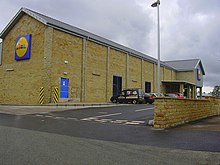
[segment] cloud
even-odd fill
[[[170,10],[166,10],[167,4],[163,6],[161,5],[162,14],[162,18],[161,34],[161,55],[163,60],[168,60],[189,59],[191,58],[202,59],[203,64],[206,72],[205,80],[204,84],[208,86],[214,86],[220,83],[217,77],[219,77],[220,61],[217,60],[220,59],[220,49],[218,45],[220,45],[220,39],[219,41],[220,31],[219,32],[220,22],[219,17],[220,11],[219,9],[220,5],[220,1],[213,0],[214,2],[210,3],[209,1],[203,0],[197,0],[193,1],[187,0],[182,1],[178,0],[174,0]]]

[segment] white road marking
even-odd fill
[[[45,115],[44,117],[48,118],[52,118],[54,116]]]
[[[120,122],[116,120],[117,121],[110,121],[110,123],[122,124],[121,123],[123,122]]]
[[[69,117],[66,119],[73,120],[79,120],[77,118],[73,118]]]
[[[146,111],[147,110],[151,110],[155,108],[146,108],[144,109],[135,110],[135,112]]]
[[[110,114],[98,116],[90,117],[84,118],[79,120],[88,121],[86,120],[91,120],[103,117],[107,117],[112,116],[120,115],[123,113],[113,113],[115,114]]]
[[[144,121],[132,121],[133,123],[144,124],[146,122]]]
[[[91,121],[93,119],[89,118],[83,118],[85,119],[81,119],[79,120],[86,121]]]
[[[94,116],[95,118],[106,117],[112,116],[121,115],[123,113],[113,113],[115,114],[110,114],[98,116]]]
[[[131,121],[132,122],[127,122],[124,124],[133,125],[139,125],[140,123],[133,122]]]
[[[53,119],[64,119],[64,117],[56,117]]]
[[[104,123],[102,122],[107,122],[102,120],[103,119],[96,119],[93,121]]]
[[[135,125],[144,124],[147,122],[143,121],[131,121],[123,119],[116,120],[110,119],[101,119],[99,118],[105,117],[121,115],[123,113],[112,113],[114,114],[109,114],[96,116],[84,118],[83,119],[79,119],[71,117],[66,117],[68,118],[62,117],[58,117],[60,116],[54,117],[50,115],[48,115],[36,114],[37,117],[40,117],[51,118],[65,120],[72,120],[79,121],[77,120],[88,121],[93,121],[103,123],[111,123],[120,124]],[[155,109],[153,108],[147,108],[143,109],[135,110],[135,112],[146,111],[146,110]],[[98,112],[102,114],[108,113],[106,112]],[[40,120],[43,121],[45,120]]]
[[[129,120],[117,120],[115,121],[123,123],[124,121],[124,123],[128,121]]]
[[[112,119],[100,119],[103,121],[107,122],[112,121]]]
[[[43,117],[43,115],[35,115],[38,117]]]

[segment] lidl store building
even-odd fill
[[[0,45],[0,104],[35,104],[50,103],[60,101],[87,102],[108,102],[111,96],[119,93],[123,88],[142,88],[146,93],[157,92],[157,60],[149,56],[106,39],[49,17],[26,8],[21,8],[1,33],[0,37],[3,41]],[[187,60],[161,61],[160,73],[161,81],[161,92],[165,93],[172,92],[178,92],[182,93],[189,98],[195,98],[198,87],[202,93],[204,70],[202,63],[200,59],[185,59]]]

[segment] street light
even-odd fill
[[[156,2],[151,5],[151,7],[157,7],[157,14],[158,28],[157,26],[158,30],[158,95],[160,95],[160,25],[159,14],[159,10],[160,0],[157,0]]]

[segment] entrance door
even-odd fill
[[[60,81],[60,97],[63,98],[68,98],[68,89],[69,79],[65,78],[61,78]]]
[[[145,85],[145,93],[151,93],[151,82],[147,82],[146,80]]]
[[[122,77],[118,76],[113,76],[113,96],[117,96],[117,95],[121,94],[122,88]]]

